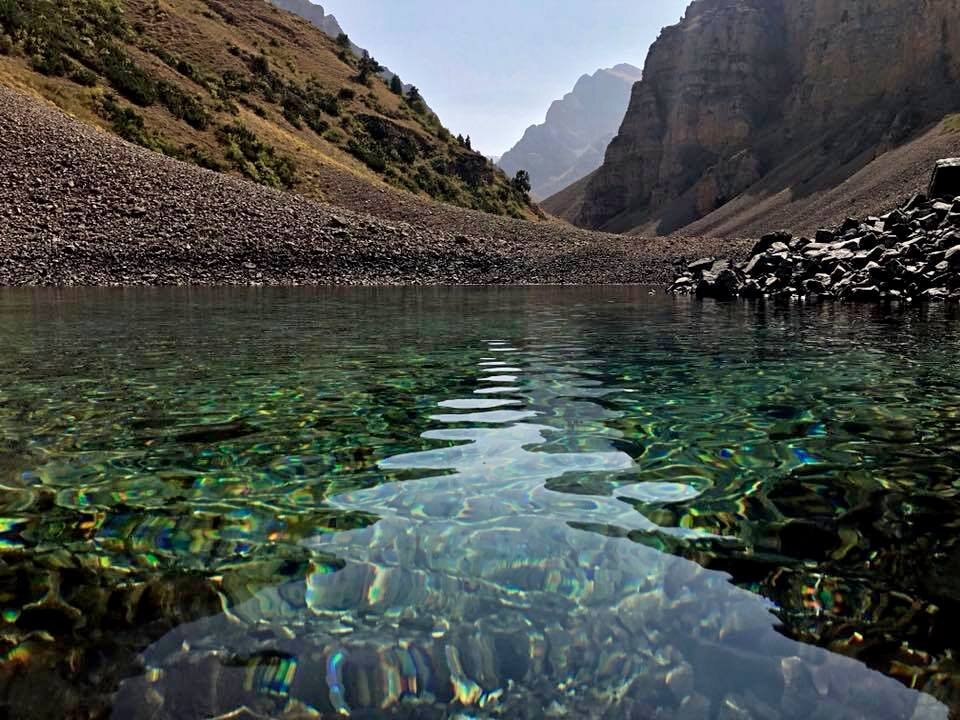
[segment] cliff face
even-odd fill
[[[633,84],[641,78],[641,70],[625,63],[613,68],[600,70],[593,74],[581,77],[570,94],[550,105],[544,124],[529,127],[521,140],[499,160],[499,165],[511,176],[522,168],[530,172],[534,197],[545,198],[585,176],[601,165],[607,145],[614,136],[624,116]]]
[[[695,0],[679,24],[665,29],[649,52],[642,81],[634,87],[624,122],[607,151],[604,163],[586,185],[576,224],[617,231],[671,232],[705,216],[749,189],[804,195],[835,186],[887,150],[960,107],[960,0]]]

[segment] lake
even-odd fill
[[[960,703],[957,614],[960,605],[960,311],[950,307],[815,306],[701,302],[628,288],[87,290],[0,290],[0,716],[185,720],[204,718],[862,718],[945,719]]]

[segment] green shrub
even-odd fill
[[[264,118],[268,117],[266,109],[246,97],[239,98],[241,103],[259,117]]]
[[[273,147],[259,140],[253,132],[239,122],[232,125],[225,125],[218,129],[217,134],[218,140],[226,147],[225,156],[235,168],[247,177],[259,183],[273,187],[291,188],[296,180],[296,167],[291,159],[277,155]]]
[[[31,57],[30,63],[32,68],[43,75],[58,77],[65,76],[70,67],[70,60],[56,47],[51,45],[43,48],[42,52]]]
[[[340,100],[349,101],[354,99],[356,95],[355,89],[345,87],[339,90],[338,96]]]
[[[68,76],[70,80],[82,86],[89,87],[95,86],[97,82],[97,74],[82,66],[75,66],[70,72]]]
[[[220,111],[225,112],[233,116],[238,116],[240,111],[238,105],[231,100],[227,99],[218,104],[218,108]]]
[[[339,116],[340,112],[339,100],[336,96],[316,89],[310,96],[311,102],[322,112],[328,115],[335,117]]]
[[[331,128],[327,121],[320,119],[315,116],[311,116],[306,119],[307,125],[317,134],[323,136]]]
[[[225,168],[223,164],[200,148],[193,144],[188,144],[182,150],[183,158],[203,168],[219,172],[223,171]]]
[[[149,106],[156,101],[158,94],[157,84],[131,59],[119,48],[111,45],[106,48],[102,54],[102,65],[104,74],[116,91],[135,104],[142,106]]]
[[[178,59],[173,67],[180,74],[187,78],[199,83],[203,84],[203,79],[199,71],[189,62],[183,59]]]
[[[112,38],[126,33],[122,9],[118,0],[0,0],[0,36],[8,37],[10,49],[18,44],[22,45],[34,68],[49,75],[64,75],[70,70],[70,59],[92,66],[97,60],[94,50],[109,44]]]
[[[301,115],[290,108],[284,107],[282,113],[285,119],[296,129],[302,129],[303,125],[301,121]]]
[[[0,55],[9,55],[13,53],[14,47],[13,39],[5,33],[0,33]]]
[[[158,96],[160,101],[176,119],[182,120],[195,129],[203,130],[208,127],[210,119],[209,114],[200,99],[195,96],[187,94],[174,85],[162,81],[158,86]]]
[[[362,144],[352,138],[348,143],[347,150],[353,155],[366,164],[369,168],[381,173],[385,171],[387,167],[387,159],[379,148],[366,144]]]
[[[102,99],[99,108],[102,115],[110,121],[112,130],[121,137],[131,142],[155,149],[150,137],[146,130],[143,117],[131,108],[120,106],[113,97],[108,95]]]
[[[249,63],[250,70],[256,75],[265,76],[271,75],[269,60],[264,54],[253,56]]]
[[[230,93],[247,93],[251,91],[253,84],[249,78],[235,71],[227,70],[222,76],[220,85],[222,98],[228,97]]]

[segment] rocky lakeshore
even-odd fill
[[[960,168],[960,160],[942,160],[935,167],[928,195],[914,195],[905,205],[881,216],[861,219],[849,218],[838,227],[818,230],[813,238],[796,237],[785,231],[765,234],[754,246],[748,259],[739,263],[729,259],[706,257],[690,263],[680,262],[678,274],[668,291],[679,295],[692,294],[720,299],[757,298],[859,301],[960,301],[960,200],[956,178]]]
[[[368,188],[364,213],[310,200],[293,193],[280,193],[236,178],[206,171],[137,147],[85,125],[19,92],[0,87],[0,242],[0,285],[62,286],[295,284],[581,284],[626,283],[666,284],[672,275],[672,261],[685,243],[679,239],[645,240],[582,231],[551,222],[534,223],[511,220],[409,197],[402,206],[404,220],[396,220],[394,192]],[[719,253],[725,241],[703,241],[702,252]]]

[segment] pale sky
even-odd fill
[[[488,155],[501,154],[519,140],[527,126],[542,122],[550,103],[570,91],[579,76],[626,61],[642,69],[647,51],[663,26],[678,22],[690,0],[424,0],[314,0],[335,16],[352,39],[407,82],[416,85],[450,131],[472,136],[473,146]]]

